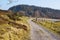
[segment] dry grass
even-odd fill
[[[53,32],[59,35],[60,35],[60,21],[57,22],[56,20],[55,22],[44,20],[45,21],[40,20],[38,21],[33,21],[43,26]]]
[[[2,24],[0,24],[0,40],[30,40],[30,37],[29,36],[30,27],[29,24],[27,23],[28,18],[27,17],[20,17],[21,20],[18,21],[18,20],[14,21],[8,18],[8,16],[6,16],[6,15],[4,16],[3,14],[3,16],[2,19],[4,19]],[[4,20],[7,21],[7,23],[4,23]],[[5,16],[6,16],[6,17]],[[6,19],[6,20],[5,19]]]

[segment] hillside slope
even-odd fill
[[[29,16],[36,17],[40,17],[51,18],[60,19],[60,10],[57,10],[49,8],[39,7],[35,6],[23,5],[18,5],[14,6],[8,9],[15,13],[22,12],[23,12],[25,16]]]
[[[5,11],[5,10],[0,10],[0,40],[29,40],[29,31],[30,29],[29,29],[29,26],[28,23],[25,22],[28,22],[26,21],[26,18],[24,19],[24,17],[19,17],[20,19],[15,18],[16,16],[16,15],[12,17],[12,14],[9,11]],[[8,15],[10,15],[9,17]],[[10,18],[11,16],[12,18]],[[13,19],[14,18],[14,19]],[[15,20],[14,20],[15,19]],[[19,22],[19,23],[18,23]]]

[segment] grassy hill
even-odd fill
[[[49,18],[60,19],[60,10],[53,9],[49,8],[40,7],[36,6],[24,5],[18,5],[14,6],[8,9],[9,10],[10,10],[14,13],[19,13],[19,14],[23,13],[23,15],[27,16],[36,17]]]

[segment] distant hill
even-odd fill
[[[29,16],[36,17],[40,17],[51,18],[60,19],[60,10],[57,10],[49,8],[39,7],[35,6],[23,5],[18,5],[14,6],[8,9],[9,10],[10,10],[14,13],[16,13],[23,12],[25,16]]]
[[[18,6],[14,6],[8,9],[14,12],[12,13],[17,13],[22,11],[26,17],[27,16],[38,17],[40,17],[51,18],[60,19],[60,10],[57,10],[49,8],[39,7],[35,6],[23,5],[16,5]]]
[[[57,10],[49,8],[39,7],[35,6],[23,5],[16,5],[18,6],[14,6],[8,9],[14,12],[13,13],[23,12],[25,16],[29,16],[36,17],[40,17],[51,18],[60,19],[60,10]]]

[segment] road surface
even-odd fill
[[[57,37],[53,34],[49,32],[49,31],[45,29],[41,26],[37,24],[30,20],[28,20],[29,25],[30,23],[31,29],[30,33],[31,35],[30,34],[31,40],[60,40],[60,38]]]

